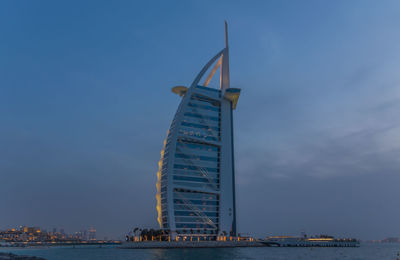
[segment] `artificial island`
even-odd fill
[[[161,151],[161,157],[157,174],[156,194],[158,219],[160,229],[156,231],[142,230],[135,229],[133,233],[127,235],[123,248],[166,248],[199,247],[277,246],[358,246],[358,240],[336,239],[332,237],[271,237],[265,240],[257,240],[250,236],[243,236],[237,233],[236,222],[234,138],[233,129],[233,111],[236,109],[241,89],[230,87],[228,32],[227,24],[225,21],[225,47],[206,63],[189,87],[183,86],[174,86],[171,91],[182,98],[169,129]],[[210,82],[219,68],[219,88],[208,87]]]

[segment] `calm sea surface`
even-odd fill
[[[92,260],[115,259],[119,260],[126,259],[202,259],[210,260],[213,259],[325,259],[368,259],[385,259],[396,260],[397,255],[400,251],[400,244],[361,244],[360,248],[278,248],[274,247],[234,248],[204,249],[118,249],[114,247],[99,248],[97,247],[78,247],[74,248],[70,247],[33,248],[18,249],[12,248],[0,248],[0,252],[9,252],[20,255],[27,255],[44,257],[49,260],[60,260],[83,259]]]

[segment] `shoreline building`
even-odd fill
[[[181,101],[170,127],[162,149],[157,176],[157,202],[158,220],[161,229],[169,232],[173,237],[180,236],[190,237],[195,236],[201,239],[212,239],[221,234],[236,236],[235,175],[233,136],[233,111],[236,107],[240,93],[240,89],[230,88],[229,67],[229,55],[227,25],[225,21],[225,48],[213,57],[202,69],[189,88],[181,86],[172,87],[172,92],[182,97]],[[220,89],[207,87],[218,69],[220,69]],[[202,84],[199,83],[208,70],[209,73]]]

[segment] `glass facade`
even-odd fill
[[[221,90],[200,86],[196,86],[190,95],[184,98],[181,103],[169,130],[164,146],[160,163],[160,208],[161,216],[159,220],[163,229],[170,229],[169,217],[173,216],[177,234],[188,232],[195,233],[217,234],[219,222],[220,161],[221,117]],[[168,183],[170,183],[173,194],[172,200],[168,202]],[[173,205],[173,214],[168,214],[168,203]],[[168,182],[168,170],[172,173],[172,181]],[[170,145],[175,137],[174,147]]]
[[[180,233],[185,232],[186,229],[194,229],[189,232],[196,233],[206,231],[210,233],[218,230],[218,195],[209,192],[219,191],[219,154],[219,145],[208,142],[218,142],[220,139],[220,113],[219,90],[197,86],[197,88],[212,92],[211,97],[200,93],[195,92],[190,96],[190,100],[184,108],[183,118],[180,123],[179,136],[176,145],[173,175],[173,184],[177,187],[183,187],[174,189],[173,198],[176,230]],[[201,192],[199,189],[207,190],[208,192]]]

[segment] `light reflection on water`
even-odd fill
[[[361,244],[361,248],[275,248],[269,247],[239,248],[187,249],[120,249],[113,247],[105,247],[101,248],[84,246],[75,248],[69,247],[33,248],[15,249],[17,248],[0,248],[0,252],[9,252],[20,255],[40,256],[50,260],[69,260],[73,259],[98,260],[105,260],[112,259],[119,260],[142,259],[164,259],[168,260],[173,259],[204,259],[208,260],[217,259],[298,259],[354,259],[367,260],[384,259],[395,260],[397,255],[400,251],[400,244]]]

